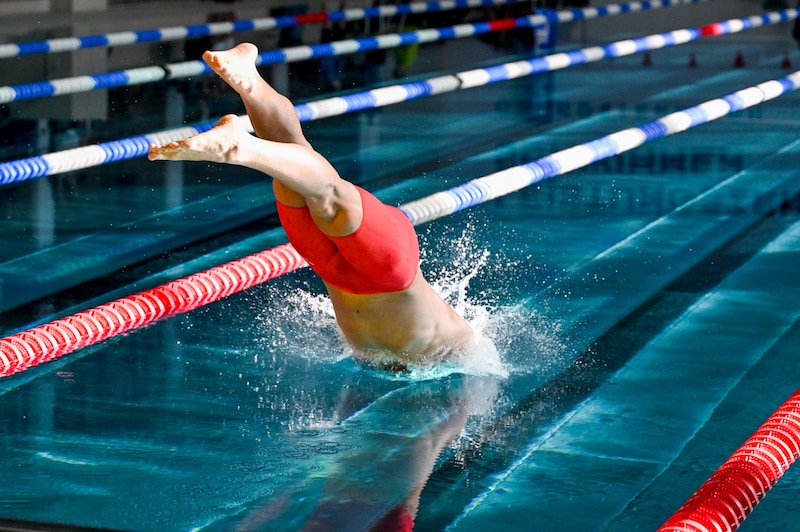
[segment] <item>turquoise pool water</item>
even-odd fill
[[[478,354],[457,366],[403,376],[374,371],[354,363],[339,338],[320,282],[306,270],[291,274],[211,305],[0,381],[2,434],[0,517],[122,530],[369,529],[388,513],[413,501],[415,530],[652,530],[662,523],[797,386],[800,242],[798,94],[782,98],[420,227],[424,272],[485,338]],[[686,49],[663,50],[652,56],[656,67],[645,68],[637,57],[446,95],[310,124],[307,135],[344,175],[396,205],[784,74],[781,46],[731,41],[692,45],[703,68],[688,68]],[[274,220],[268,182],[256,174],[203,164],[167,165],[135,161],[17,186],[3,200],[9,254],[3,288],[5,333],[284,242]],[[792,469],[741,527],[752,530],[795,530],[798,476]],[[734,54],[744,46],[750,63],[747,69],[731,68]],[[102,280],[94,279],[125,259],[134,264]],[[31,208],[45,201],[56,206],[49,215]],[[54,273],[33,269],[42,260],[54,265]],[[23,300],[34,285],[41,289],[32,303]],[[43,295],[70,285],[67,295]]]

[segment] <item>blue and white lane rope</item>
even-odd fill
[[[66,78],[8,86],[0,86],[0,104],[111,88],[158,82],[164,80],[182,79],[213,74],[212,70],[202,60],[192,60],[178,63],[129,69],[100,74],[77,76]],[[320,44],[299,46],[261,52],[256,59],[256,64],[260,66],[276,63],[285,63],[370,50],[378,48],[395,47],[416,42],[418,43],[472,36],[491,31],[499,31],[489,26],[481,27],[469,23],[467,31],[458,31],[454,28],[435,30],[425,30],[357,39],[352,39]],[[546,24],[546,19],[542,17],[542,24]]]
[[[612,57],[628,55],[646,50],[659,48],[672,44],[680,44],[705,36],[724,35],[783,20],[785,16],[797,17],[798,9],[748,18],[736,19],[707,25],[700,28],[679,30],[565,53],[561,53],[433,78],[423,81],[385,87],[339,97],[330,98],[294,106],[301,122],[316,120],[356,111],[385,106],[423,97],[499,82],[546,71],[555,70]],[[207,130],[216,121],[208,121],[180,128],[12,161],[0,163],[0,186],[146,155],[150,143],[162,144]]]
[[[405,204],[400,207],[415,226],[459,211],[521,189],[536,183],[561,175],[633,149],[647,142],[680,132],[770,100],[800,88],[800,70],[785,77],[764,82],[665,116],[641,126],[622,130],[586,143],[574,146],[523,165],[513,167],[471,181],[462,185]]]
[[[270,64],[294,62],[318,58],[362,52],[377,49],[392,48],[416,43],[420,44],[468,37],[515,28],[533,28],[555,23],[562,23],[657,8],[704,2],[710,0],[656,0],[645,2],[637,2],[592,8],[582,8],[516,18],[463,24],[450,27],[429,29],[311,45],[298,46],[261,52],[255,62],[260,66]],[[192,60],[178,63],[129,69],[99,74],[78,76],[9,86],[0,86],[0,104],[112,88],[209,75],[214,73],[202,60]]]
[[[481,86],[491,83],[567,68],[583,64],[687,43],[701,38],[731,34],[763,26],[796,19],[800,13],[798,9],[787,10],[739,19],[732,19],[695,28],[689,28],[596,46],[523,60],[432,78],[422,81],[390,86],[369,91],[325,99],[296,106],[301,121],[315,120],[366,109],[384,106],[426,96]]]
[[[380,17],[393,17],[399,15],[425,13],[477,7],[485,7],[525,2],[530,0],[442,0],[434,2],[423,2],[350,9],[345,10],[276,17],[269,17],[237,21],[141,30],[52,39],[13,44],[0,44],[0,58],[6,58],[30,55],[73,51],[82,49],[128,45],[149,42],[161,42],[248,31],[261,31],[307,24],[344,21],[354,21]]]

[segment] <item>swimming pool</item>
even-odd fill
[[[0,487],[0,516],[129,530],[299,529],[305,522],[322,529],[367,527],[421,489],[416,530],[476,529],[645,530],[659,526],[797,385],[798,294],[792,279],[798,263],[797,94],[790,95],[420,227],[424,271],[489,340],[483,357],[434,374],[395,376],[357,366],[339,340],[318,280],[301,270],[228,299],[2,380],[3,467],[15,480]],[[649,70],[639,57],[615,60],[613,64],[593,65],[308,124],[309,137],[343,174],[396,205],[783,74],[779,45],[730,40],[691,45],[703,68],[688,68],[686,47],[658,51]],[[18,256],[28,257],[33,240],[57,243],[85,231],[92,258],[119,255],[129,246],[152,259],[101,285],[71,291],[76,306],[109,298],[133,277],[138,289],[283,242],[282,231],[270,227],[268,184],[255,174],[197,164],[173,167],[136,161],[109,165],[101,172],[32,183],[16,188],[17,200],[51,196],[65,222],[29,217]],[[752,530],[792,530],[798,473],[791,470],[745,523]],[[199,244],[167,258],[157,255],[170,240],[163,217],[186,220],[177,239],[195,231]],[[48,318],[41,305],[10,315],[8,329]],[[242,215],[249,224],[226,233],[224,221]],[[732,69],[733,57],[744,48],[749,68]],[[86,226],[111,226],[102,238]],[[70,269],[58,278],[73,281],[80,273]],[[211,220],[222,227],[204,234]],[[56,314],[70,307],[59,299]]]

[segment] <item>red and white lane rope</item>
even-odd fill
[[[290,245],[286,244],[129,296],[124,297],[85,311],[26,330],[0,340],[0,377],[8,376],[44,362],[50,361],[76,350],[175,315],[184,313],[285,274],[306,265],[304,260]]]
[[[682,507],[659,528],[659,532],[722,532],[735,530],[800,455],[800,390],[798,390],[765,421],[755,432],[686,502]]]

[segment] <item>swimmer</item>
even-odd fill
[[[251,135],[241,119],[232,114],[221,118],[212,129],[195,136],[161,145],[150,145],[149,160],[206,161],[244,166],[271,176],[279,217],[291,243],[323,281],[332,302],[337,322],[344,336],[359,358],[388,369],[402,369],[408,364],[429,364],[460,354],[475,341],[469,324],[433,290],[420,271],[418,241],[413,226],[399,209],[384,204],[367,191],[343,179],[326,159],[312,148],[305,136],[292,103],[273,89],[258,73],[255,63],[258,52],[254,44],[242,43],[227,51],[203,53],[203,60],[240,95],[256,135]]]

